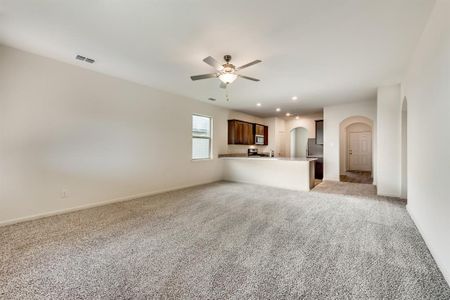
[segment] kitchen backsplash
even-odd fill
[[[229,154],[236,153],[247,153],[248,149],[251,148],[257,148],[259,153],[268,152],[270,152],[270,150],[268,146],[264,146],[246,145],[228,145],[227,153]]]

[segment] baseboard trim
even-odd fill
[[[221,180],[215,180],[197,184],[186,185],[164,189],[132,195],[113,199],[104,201],[96,202],[84,205],[77,206],[64,209],[57,210],[41,213],[36,214],[29,216],[6,220],[4,221],[0,221],[0,227],[11,225],[43,218],[58,215],[65,214],[73,212],[87,209],[106,205],[121,202],[128,201],[144,197],[150,196],[167,192],[175,191],[187,188],[194,187],[218,182]]]
[[[306,192],[310,192],[312,188],[307,189],[309,190],[303,189],[299,189],[286,187],[282,187],[278,186],[265,184],[261,183],[257,183],[249,181],[242,180],[235,180],[226,178],[222,180],[222,181],[234,183],[241,183],[255,185],[267,187],[271,187],[279,189],[290,190],[288,191]]]
[[[450,273],[445,269],[444,269],[443,265],[437,255],[435,255],[435,251],[433,249],[429,240],[425,236],[423,231],[416,218],[410,209],[408,205],[406,205],[406,209],[423,239],[429,250],[439,269],[443,275],[444,278],[450,286]]]
[[[384,193],[379,193],[377,188],[377,196],[382,196],[386,197],[397,198],[401,199],[400,195],[396,194]]]

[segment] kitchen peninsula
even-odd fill
[[[315,179],[314,169],[316,158],[295,158],[273,157],[222,156],[221,159],[224,160],[224,176],[225,180],[247,183],[257,184],[302,191],[308,191],[314,187],[314,177]]]

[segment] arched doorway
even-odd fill
[[[407,199],[407,100],[405,97],[402,104],[401,127],[401,141],[402,145],[401,160],[401,198],[403,199]]]
[[[290,132],[290,156],[293,157],[305,157],[307,156],[307,152],[308,140],[309,133],[307,129],[303,127],[295,127],[297,128],[293,128]]]
[[[341,122],[340,127],[340,159],[339,163],[340,167],[340,181],[359,183],[373,183],[373,176],[374,156],[373,152],[374,148],[373,137],[373,122],[369,118],[358,116],[350,117]]]

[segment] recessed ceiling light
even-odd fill
[[[297,96],[293,96],[291,99],[294,101],[298,99],[298,97]]]
[[[299,118],[299,116],[297,116],[294,118],[298,120]]]
[[[260,107],[261,105],[261,103],[257,103],[256,106]]]
[[[291,114],[290,113],[286,113],[286,115],[288,118]]]
[[[276,108],[276,111],[279,112],[281,111],[281,108]]]

